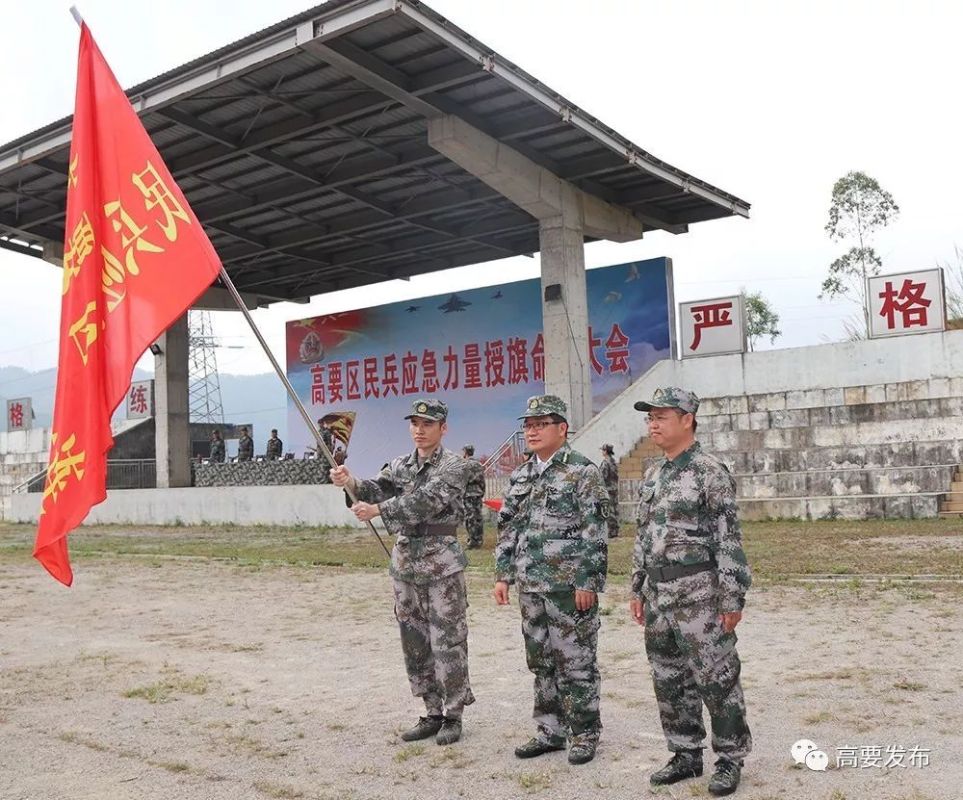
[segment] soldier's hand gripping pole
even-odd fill
[[[307,412],[296,392],[279,365],[261,334],[226,270],[222,264],[220,274],[220,278],[244,316],[284,386],[289,396],[297,408],[305,423],[317,442],[318,452],[322,454],[332,469],[338,465]],[[371,521],[369,520],[366,525],[376,538],[386,554],[390,559],[390,552]],[[353,503],[357,502],[357,498],[351,487],[345,486],[345,491]]]

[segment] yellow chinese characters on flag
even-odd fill
[[[66,537],[106,495],[106,455],[112,444],[110,417],[125,395],[137,360],[154,340],[184,313],[215,279],[221,268],[217,254],[96,45],[86,24],[81,29],[73,132],[68,172],[59,357],[51,448],[34,555],[56,579],[70,586],[72,579]]]

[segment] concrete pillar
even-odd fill
[[[156,472],[158,488],[186,487],[190,485],[190,446],[189,423],[188,319],[186,313],[156,341],[162,352],[155,356],[155,414]]]
[[[539,220],[543,327],[545,350],[545,390],[562,398],[568,404],[570,428],[580,430],[592,415],[591,369],[588,343],[588,317],[584,252],[584,229],[577,195],[573,192],[563,192],[562,214]]]

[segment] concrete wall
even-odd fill
[[[178,524],[295,525],[353,527],[363,527],[346,507],[342,490],[330,485],[320,486],[269,486],[109,490],[106,501],[92,509],[83,524],[122,524],[127,525]],[[11,498],[10,521],[36,523],[40,507],[41,493],[15,495]]]
[[[888,339],[841,343],[678,361],[666,360],[657,364],[628,388],[572,438],[573,447],[594,458],[604,442],[615,445],[617,457],[629,451],[646,432],[643,415],[632,407],[637,400],[650,399],[657,386],[674,385],[695,390],[700,396],[712,398],[789,393],[806,403],[806,392],[811,392],[809,407],[844,402],[842,387],[882,386],[883,400],[910,399],[905,397],[886,397],[885,386],[919,381],[945,382],[947,397],[963,397],[963,330]],[[749,413],[748,401],[743,397],[746,408],[728,409],[727,413]],[[708,413],[718,413],[718,409],[705,408]]]
[[[9,508],[12,489],[45,468],[48,460],[50,441],[48,428],[36,428],[28,431],[0,432],[0,519],[6,518]]]

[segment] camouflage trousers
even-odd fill
[[[398,620],[407,673],[413,696],[422,697],[429,715],[445,714],[460,718],[463,707],[474,702],[468,674],[467,611],[468,604],[464,571],[422,585],[394,579],[395,613]]]
[[[483,542],[482,497],[470,497],[466,496],[464,499],[465,513],[465,524],[468,536],[467,539],[469,545],[481,545]]]
[[[703,702],[709,711],[712,733],[712,748],[716,754],[739,762],[751,751],[752,739],[747,723],[745,702],[740,680],[741,663],[735,648],[737,638],[735,632],[725,634],[722,629],[718,611],[714,604],[698,603],[666,611],[655,610],[651,602],[645,602],[645,644],[652,671],[655,692],[663,729],[670,751],[703,749],[706,734],[702,710]]]
[[[613,538],[619,536],[619,493],[617,488],[615,489],[609,489],[610,509],[610,515],[607,519],[608,531],[608,537]]]
[[[597,664],[597,641],[600,622],[597,604],[586,612],[576,610],[573,590],[559,593],[518,593],[528,668],[534,675],[534,717],[540,738],[558,740],[569,736],[573,741],[598,740],[602,728],[599,709],[600,689],[600,675]]]

